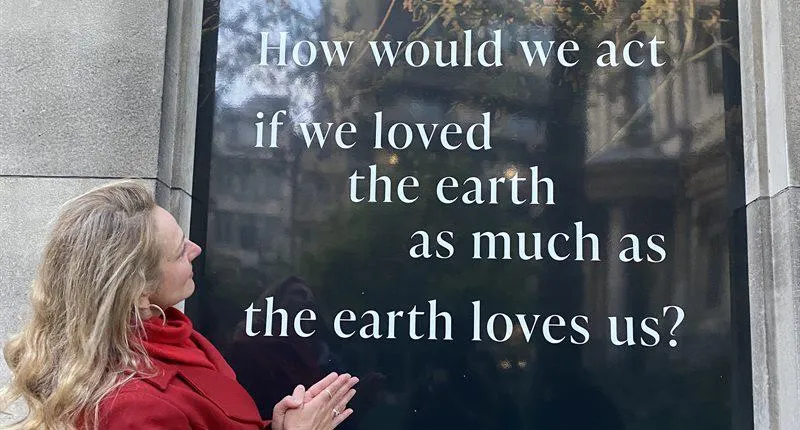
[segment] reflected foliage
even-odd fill
[[[305,383],[329,370],[347,370],[365,377],[349,428],[620,429],[730,428],[730,333],[726,195],[731,192],[722,95],[714,84],[721,79],[721,55],[736,56],[735,41],[722,39],[719,3],[701,0],[425,0],[289,2],[255,0],[220,4],[215,117],[212,144],[206,289],[200,293],[214,305],[200,311],[213,341],[221,347],[265,413],[292,383]],[[369,40],[463,41],[464,30],[472,30],[478,43],[499,29],[503,30],[504,68],[375,67],[367,49]],[[473,232],[541,233],[545,239],[556,232],[571,232],[578,221],[598,236],[602,262],[473,258]],[[492,313],[585,315],[592,320],[591,340],[587,345],[549,344],[539,337],[528,343],[518,326],[506,342],[472,341],[472,300],[483,303],[482,325]],[[383,112],[384,130],[392,123],[456,123],[465,129],[490,112],[492,151],[422,149],[416,140],[405,150],[373,150],[376,111]],[[530,178],[531,165],[554,181],[556,205],[513,205],[503,193],[498,204],[441,204],[434,187],[443,176],[480,181],[517,175]],[[260,31],[288,31],[290,40],[355,40],[354,48],[345,67],[259,67]],[[657,317],[666,304],[682,305],[689,316],[680,331],[681,348],[608,345],[607,316]],[[320,316],[315,336],[278,338],[243,336],[243,311],[251,302],[262,307],[267,297],[275,297],[286,310],[313,308]],[[413,204],[349,202],[348,178],[355,170],[364,175],[371,164],[395,184],[408,175],[420,181],[419,198]],[[595,65],[600,40],[614,40],[619,48],[631,40],[649,41],[653,36],[667,41],[662,67],[602,69]],[[518,44],[522,40],[576,40],[581,47],[578,67],[528,66]],[[306,148],[297,122],[352,122],[358,127],[353,150]],[[669,258],[664,264],[620,264],[618,237],[625,233],[666,235]],[[416,327],[424,338],[412,341],[407,317],[397,322],[395,339],[388,338],[388,311],[426,310],[433,299],[452,316],[453,340],[443,340],[443,325],[432,341],[426,314]],[[289,112],[276,150],[252,149],[255,112],[271,113],[282,108]],[[344,340],[333,334],[332,317],[341,309],[352,309],[361,321],[352,323],[354,331],[365,325],[367,309],[378,312],[380,339],[369,330]],[[436,235],[444,230],[454,232],[452,258],[436,258]],[[411,258],[408,251],[419,243],[416,231],[426,231],[431,239],[432,258]]]

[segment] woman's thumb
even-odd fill
[[[289,409],[294,409],[302,406],[302,399],[305,393],[305,389],[302,385],[298,385],[295,389],[292,395],[287,395],[277,404],[275,406],[273,410],[273,421],[283,417]]]
[[[298,385],[294,390],[293,394],[292,395],[293,401],[297,402],[295,407],[297,407],[301,406],[305,396],[305,387],[302,385]]]

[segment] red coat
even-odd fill
[[[193,329],[190,320],[179,310],[172,308],[166,310],[168,323],[163,327],[161,318],[154,318],[145,322],[147,336],[144,345],[156,368],[157,376],[132,380],[110,395],[101,404],[99,429],[139,430],[166,429],[256,430],[265,428],[270,422],[262,420],[252,398],[237,381],[233,371],[213,345]]]

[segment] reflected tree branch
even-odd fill
[[[445,7],[443,6],[438,9],[437,13],[432,16],[420,30],[412,35],[413,39],[418,39],[437,21],[444,11]]]
[[[396,0],[391,0],[387,8],[387,10],[380,24],[373,32],[374,33],[368,39],[375,40],[382,30],[388,20],[394,6]],[[370,45],[366,44],[359,53],[355,60],[352,62],[345,73],[351,69],[354,65],[358,63],[367,51],[369,46]]]
[[[656,98],[660,95],[688,64],[701,59],[717,48],[724,45],[728,42],[727,40],[722,42],[718,41],[713,43],[704,49],[678,63],[659,84],[652,93],[646,102],[640,106],[623,126],[617,130],[617,131],[609,141],[601,146],[588,157],[587,162],[593,159],[605,149],[609,149],[614,147],[619,142],[621,138],[625,137],[632,127],[646,112],[649,107],[654,103]]]

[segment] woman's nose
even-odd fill
[[[192,260],[201,254],[202,250],[200,246],[195,243],[191,241],[189,241],[190,247],[191,247],[190,254],[190,260]]]

